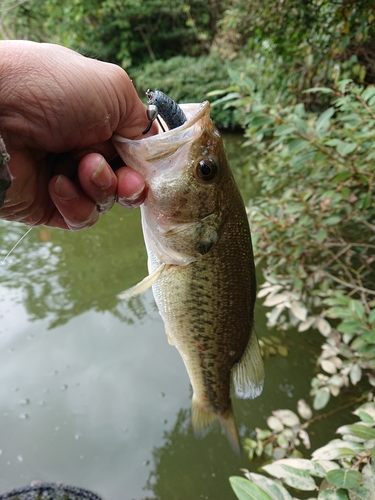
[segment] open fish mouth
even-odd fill
[[[187,143],[199,137],[202,125],[201,120],[206,115],[210,105],[208,100],[198,104],[194,103],[180,104],[179,106],[185,113],[187,120],[178,127],[173,129],[163,131],[159,124],[159,134],[136,140],[126,138],[117,134],[113,135],[112,139],[118,152],[123,160],[130,165],[137,170],[137,160],[138,154],[133,155],[133,151],[137,148],[142,147],[142,156],[145,161],[154,162],[164,159],[172,155]]]

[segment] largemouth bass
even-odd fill
[[[140,140],[128,140],[119,136],[114,136],[114,144],[125,163],[144,175],[148,191],[146,199],[141,208],[143,232],[148,255],[149,276],[137,285],[119,296],[124,299],[139,294],[152,286],[155,300],[164,323],[169,342],[176,346],[184,362],[193,388],[192,423],[196,436],[203,436],[215,421],[219,421],[234,450],[239,453],[241,448],[233,414],[230,392],[232,379],[236,396],[240,398],[255,398],[263,389],[264,370],[254,326],[254,305],[256,294],[256,282],[250,230],[243,202],[229,166],[220,134],[210,118],[208,101],[201,103],[180,105],[188,120],[184,124],[172,130]]]

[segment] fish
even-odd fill
[[[113,137],[114,144],[123,161],[144,176],[148,194],[141,208],[141,219],[148,260],[149,275],[138,284],[118,296],[122,299],[128,299],[152,288],[155,300],[164,323],[168,341],[178,349],[187,370],[193,390],[192,405],[192,427],[197,438],[204,436],[218,420],[234,451],[241,455],[241,446],[233,411],[231,393],[232,384],[236,396],[242,399],[255,398],[262,392],[264,380],[264,367],[254,326],[254,306],[256,295],[256,278],[250,229],[243,201],[228,163],[222,139],[210,116],[210,103],[206,100],[202,103],[180,104],[187,120],[180,126],[141,140],[130,140],[117,135]]]

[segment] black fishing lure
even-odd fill
[[[141,134],[146,134],[150,129],[154,120],[158,119],[160,125],[163,131],[165,131],[163,126],[158,117],[160,115],[170,130],[178,127],[182,125],[187,121],[187,117],[178,104],[168,96],[162,92],[157,90],[153,91],[149,90],[145,91],[148,99],[147,115],[150,121],[146,129]]]

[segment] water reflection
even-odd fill
[[[23,292],[23,301],[31,321],[48,318],[50,328],[63,324],[73,317],[90,310],[101,311],[109,311],[122,320],[131,324],[143,316],[146,312],[141,300],[132,300],[128,308],[120,304],[116,297],[119,292],[135,283],[146,273],[146,260],[138,212],[126,212],[117,206],[112,212],[102,219],[95,227],[85,231],[74,233],[68,233],[52,229],[34,228],[12,254],[0,269],[1,284],[9,289],[21,288]],[[0,222],[0,246],[4,256],[8,250],[25,232],[24,226]]]
[[[79,232],[70,233],[48,228],[34,228],[14,251],[0,269],[0,282],[9,290],[18,288],[22,289],[23,301],[29,316],[29,321],[47,318],[50,329],[63,324],[73,317],[90,310],[101,311],[110,311],[122,321],[132,324],[147,313],[141,298],[132,299],[126,306],[120,304],[116,297],[118,293],[134,284],[146,275],[146,256],[140,224],[140,216],[138,211],[127,212],[117,206],[91,229]],[[237,153],[241,150],[242,137],[234,134],[227,137],[226,146],[233,167],[243,192],[249,193],[248,177],[243,170],[243,157]],[[25,226],[0,221],[0,261],[4,258],[8,251],[25,233]]]
[[[218,427],[200,442],[193,437],[190,425],[191,390],[187,374],[177,350],[167,343],[163,325],[150,292],[127,302],[118,301],[115,295],[144,278],[146,271],[146,258],[138,211],[129,212],[116,207],[89,230],[75,233],[39,228],[34,228],[0,269],[0,437],[0,492],[23,486],[34,480],[53,482],[60,481],[92,490],[107,500],[158,498],[163,499],[233,498],[228,481],[229,475],[238,474],[240,467],[257,467],[244,459],[238,460]],[[234,401],[234,408],[242,438],[249,435],[256,426],[265,426],[265,417],[273,410],[305,396],[309,389],[309,379],[304,373],[311,373],[316,349],[296,332],[287,334],[292,353],[288,358],[274,357],[266,362],[266,385],[263,396],[253,401]],[[4,256],[25,231],[25,227],[2,222],[0,226],[0,255]],[[267,334],[263,309],[256,307],[257,330],[260,336]],[[240,153],[238,166],[231,160],[237,174],[241,176],[242,151],[239,147],[240,137],[234,137],[231,143],[236,154]]]

